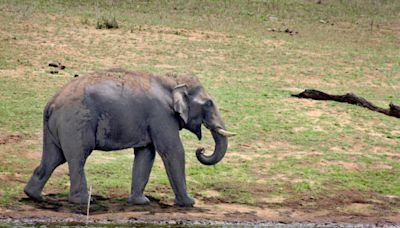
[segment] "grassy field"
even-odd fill
[[[228,203],[270,208],[292,208],[306,211],[327,210],[337,213],[365,216],[395,215],[400,213],[400,129],[399,120],[355,106],[332,102],[304,100],[290,97],[290,93],[296,93],[306,88],[313,88],[336,94],[353,92],[381,106],[386,106],[389,102],[400,103],[400,2],[396,0],[322,0],[320,5],[311,0],[227,1],[111,1],[14,1],[0,0],[0,136],[3,142],[0,146],[0,207],[18,208],[20,198],[24,196],[22,190],[34,167],[39,164],[41,154],[42,110],[48,99],[64,84],[73,79],[75,74],[81,75],[94,70],[116,67],[155,73],[195,73],[217,102],[228,128],[239,135],[230,140],[229,151],[222,163],[212,167],[202,166],[195,158],[194,149],[201,145],[210,151],[214,145],[209,134],[200,142],[188,132],[182,131],[187,157],[187,177],[189,193],[204,204]],[[86,173],[94,194],[121,200],[129,195],[133,154],[131,149],[112,153],[95,152],[87,162]],[[146,193],[167,203],[173,203],[173,198],[161,159],[157,158]],[[68,194],[67,166],[63,165],[56,170],[45,189],[46,193]],[[95,29],[100,18],[116,18],[119,29]],[[66,70],[51,75],[47,63],[57,61],[66,65]]]

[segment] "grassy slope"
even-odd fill
[[[399,100],[400,77],[400,24],[395,19],[399,17],[400,7],[399,1],[323,1],[323,5],[310,1],[183,1],[168,2],[150,1],[137,2],[125,1],[87,1],[83,3],[58,1],[8,1],[0,0],[0,132],[23,134],[24,140],[16,144],[0,144],[0,205],[14,204],[22,194],[23,185],[40,159],[41,112],[47,100],[58,88],[78,74],[102,68],[121,66],[126,68],[158,73],[175,72],[195,72],[217,101],[228,128],[240,134],[230,141],[230,150],[224,162],[214,167],[201,166],[196,160],[193,151],[200,144],[212,151],[212,141],[209,134],[202,143],[186,132],[182,132],[188,156],[187,169],[189,192],[201,201],[217,201],[276,207],[290,206],[310,209],[323,207],[346,212],[348,204],[360,198],[385,211],[398,212],[400,192],[399,120],[349,105],[296,99],[290,97],[290,92],[305,88],[314,88],[336,93],[354,92],[382,106]],[[90,157],[86,169],[89,183],[93,185],[94,193],[121,199],[129,194],[132,151],[123,151],[115,153],[95,153]],[[172,201],[172,194],[161,162],[158,157],[146,192],[165,201]],[[67,193],[68,180],[66,167],[62,166],[55,173],[46,188],[46,192]],[[102,16],[115,16],[121,27],[116,30],[95,30],[96,20]],[[62,61],[68,68],[58,75],[49,74],[48,61]],[[293,36],[282,32],[271,32],[272,28],[279,30],[291,29],[299,33]]]

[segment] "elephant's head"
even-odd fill
[[[174,110],[178,114],[182,127],[187,129],[195,134],[198,138],[200,140],[202,136],[201,130],[201,126],[203,123],[205,127],[210,130],[215,142],[215,149],[212,155],[208,156],[204,154],[204,148],[198,148],[196,152],[196,156],[201,163],[207,165],[213,165],[219,162],[225,155],[227,148],[227,137],[235,135],[236,134],[226,131],[224,123],[214,102],[201,85],[197,78],[193,77],[189,77],[180,82],[181,83],[174,88],[172,94],[173,94]]]

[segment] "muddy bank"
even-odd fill
[[[290,208],[277,208],[255,207],[243,205],[222,203],[210,205],[200,202],[195,208],[177,208],[150,197],[151,201],[150,205],[134,206],[127,203],[125,198],[110,199],[94,195],[94,201],[90,207],[90,215],[88,220],[86,213],[86,206],[70,204],[65,196],[58,194],[48,194],[44,202],[38,203],[25,198],[20,199],[19,204],[6,208],[0,207],[0,227],[30,227],[34,226],[53,227],[87,227],[145,227],[190,227],[196,226],[211,227],[235,227],[252,226],[265,227],[400,227],[400,214],[388,217],[378,217],[364,216],[360,214],[336,214],[331,211],[320,210],[316,211],[303,211]]]

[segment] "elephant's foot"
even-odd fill
[[[128,203],[136,205],[145,205],[150,203],[150,201],[147,197],[143,195],[139,196],[133,196],[131,195],[128,199]]]
[[[43,196],[42,198],[41,193],[33,190],[27,186],[27,187],[24,188],[24,193],[31,199],[37,202],[42,202],[43,200]]]
[[[195,203],[194,199],[191,199],[193,198],[187,196],[187,197],[180,199],[176,198],[175,201],[175,206],[182,207],[193,207],[193,206]]]
[[[89,198],[88,194],[81,194],[83,195],[78,195],[72,196],[70,195],[68,200],[70,203],[77,204],[87,204],[89,200]]]

